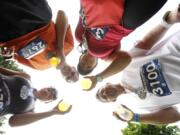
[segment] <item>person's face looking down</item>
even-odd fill
[[[78,70],[80,74],[85,75],[90,73],[97,65],[97,58],[93,56],[92,56],[87,53],[88,54],[82,54],[79,59]]]
[[[106,84],[104,87],[100,88],[96,94],[96,97],[99,101],[104,102],[115,102],[118,96],[124,92],[124,88],[120,85],[115,86],[117,85]]]
[[[72,67],[68,65],[65,65],[61,71],[62,74],[64,78],[67,82],[74,82],[78,81],[79,77],[79,74],[75,68],[76,67]]]
[[[57,99],[57,90],[56,89],[51,87],[46,87],[48,88],[43,88],[38,91],[36,91],[36,92],[38,96],[37,97],[38,99],[43,101],[46,102],[50,102]]]

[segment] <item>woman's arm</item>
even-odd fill
[[[55,27],[56,27],[57,40],[56,51],[57,55],[61,60],[60,64],[57,67],[57,69],[60,69],[62,74],[66,81],[71,82],[75,82],[77,81],[79,77],[77,72],[74,67],[70,66],[66,63],[66,59],[64,53],[64,42],[66,33],[69,26],[67,17],[66,16],[64,11],[59,10],[57,15]],[[68,70],[68,73],[65,71]]]
[[[168,124],[176,122],[180,120],[180,115],[179,111],[175,108],[173,107],[169,107],[169,108],[161,110],[147,114],[140,114],[140,122],[144,123],[155,124]]]
[[[13,127],[17,126],[21,126],[33,123],[34,122],[36,122],[45,118],[47,118],[54,115],[62,115],[67,113],[70,112],[70,111],[72,107],[72,105],[65,111],[60,111],[58,108],[58,106],[59,102],[53,109],[45,112],[35,113],[36,112],[31,112],[20,114],[16,114],[10,117],[9,121],[9,125]]]
[[[89,78],[91,80],[92,84],[90,88],[89,89],[89,90],[94,88],[99,80],[100,81],[101,81],[107,78],[120,72],[125,68],[128,66],[131,61],[131,56],[126,52],[122,51],[118,51],[113,53],[115,54],[111,57],[113,58],[109,58],[113,61],[111,63],[106,69],[99,73],[95,76],[87,76],[84,78]]]
[[[113,114],[116,118],[127,122],[132,121],[144,123],[151,124],[167,124],[174,123],[180,120],[180,114],[177,108],[175,107],[174,106],[163,109],[157,111],[153,111],[149,113],[145,113],[141,114],[135,113],[130,109],[123,105],[122,105],[124,109],[123,108],[124,112],[122,112],[122,110],[118,112],[116,111],[113,112]],[[129,114],[129,117],[132,113],[133,115],[133,116],[131,120],[127,120],[126,117],[128,115],[124,116],[124,114],[125,112]]]
[[[17,126],[21,126],[25,125],[30,124],[39,120],[52,116],[54,113],[53,111],[46,111],[48,112],[36,113],[32,112],[21,114],[17,114],[10,117],[9,121],[9,125],[13,127]]]
[[[138,42],[137,43],[136,47],[139,48],[148,50],[152,48],[155,43],[161,39],[166,33],[170,27],[172,25],[178,22],[180,22],[180,5],[178,5],[178,7],[173,11],[167,11],[164,15],[162,19],[163,20],[162,23],[161,23],[157,25],[153,28],[152,29],[152,30],[148,32],[142,40]]]
[[[63,50],[64,44],[64,42],[67,29],[69,27],[68,20],[66,16],[64,11],[60,10],[59,9],[57,16],[55,26],[57,37],[57,46],[56,44],[57,50],[57,55],[60,56],[61,60],[64,61],[65,61],[64,48]]]
[[[127,52],[122,51],[119,51],[115,52],[115,54],[116,58],[115,56],[114,59],[112,62],[105,70],[98,74],[99,77],[100,75],[101,79],[105,79],[113,75],[118,73],[124,69],[131,61],[131,57],[130,56]]]

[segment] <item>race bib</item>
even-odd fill
[[[156,59],[154,60],[153,60],[147,63],[141,67],[140,72],[141,77],[144,88],[146,90],[150,93],[151,93],[157,96],[166,96],[171,94],[171,91],[170,91],[166,82],[163,75],[161,68],[161,66],[158,60]]]
[[[29,43],[23,48],[22,48],[18,51],[18,55],[22,56],[24,58],[29,59],[36,55],[40,53],[46,48],[46,44],[45,43],[42,39],[38,38],[34,40]]]
[[[109,30],[108,27],[104,27],[102,28],[91,28],[90,31],[94,37],[98,40],[102,40],[103,39],[105,35],[108,31]]]

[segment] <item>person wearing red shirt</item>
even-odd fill
[[[99,0],[81,0],[80,2],[81,4],[80,17],[75,33],[76,39],[80,42],[79,49],[84,53],[79,57],[79,62],[77,68],[80,74],[86,75],[92,71],[96,66],[99,58],[111,61],[111,63],[109,66],[96,76],[96,77],[99,81],[117,73],[123,69],[129,64],[131,60],[131,56],[127,52],[120,50],[121,45],[120,44],[121,39],[126,36],[139,26],[142,24],[155,14],[166,2],[166,0],[162,0],[158,1],[152,0],[145,1],[141,0],[103,0],[105,1]],[[100,74],[105,72],[109,72],[105,76],[101,76]],[[80,47],[84,47],[84,51],[82,48]]]

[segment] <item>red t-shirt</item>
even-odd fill
[[[81,0],[81,8],[82,8],[81,12],[81,16],[78,23],[75,33],[76,39],[80,42],[82,42],[82,36],[84,32],[84,24],[87,26],[86,35],[88,46],[88,52],[95,57],[104,58],[111,54],[112,52],[120,47],[120,40],[125,36],[129,34],[132,30],[124,28],[124,27],[120,25],[124,9],[124,0]],[[82,22],[83,19],[83,24]]]
[[[88,52],[92,55],[96,57],[103,58],[107,57],[114,51],[120,47],[120,42],[123,37],[128,35],[128,34],[133,31],[122,27],[121,25],[117,24],[115,25],[114,25],[107,27],[106,26],[107,30],[108,31],[104,32],[104,35],[102,39],[99,39],[95,38],[95,33],[98,31],[94,32],[91,32],[94,30],[88,29],[90,30],[86,30],[86,37],[88,45]],[[82,42],[82,36],[84,32],[84,27],[83,29],[81,18],[76,29],[75,35],[77,40],[80,42]],[[102,28],[98,28],[96,29],[100,29]]]
[[[124,0],[80,0],[81,6],[83,8],[86,18],[86,24],[89,28],[102,26],[106,26],[108,23],[108,25],[119,24],[120,21],[122,17],[124,9]]]
[[[54,53],[52,54],[56,55],[56,34],[55,27],[53,22],[50,22],[49,24],[39,29],[33,31],[27,34],[15,39],[0,44],[0,46],[5,46],[14,49],[15,53],[14,57],[19,62],[30,67],[40,70],[46,69],[50,67],[51,67],[48,57],[49,53]],[[74,46],[74,43],[70,27],[69,27],[66,34],[65,38],[64,47],[64,52],[66,56],[73,48]]]

